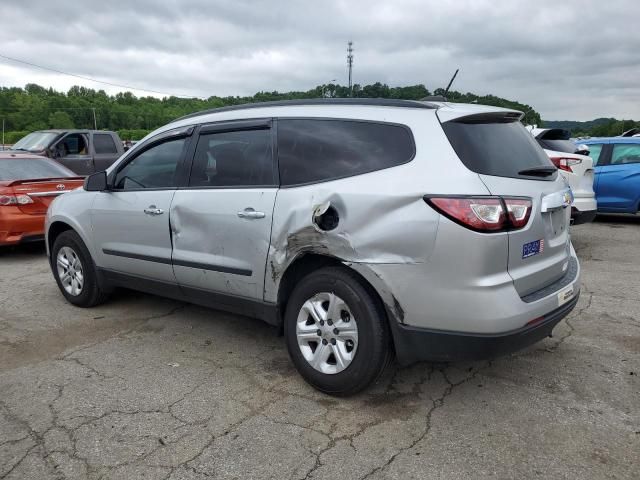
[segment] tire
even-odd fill
[[[71,229],[60,234],[56,239],[53,245],[51,259],[51,267],[58,286],[68,302],[79,307],[92,307],[104,302],[107,297],[106,292],[101,289],[99,284],[95,265],[88,250],[79,235]],[[72,261],[76,267],[79,265],[80,276],[77,268],[72,268],[76,275],[76,281],[68,282],[69,276],[64,274],[65,269],[68,273],[69,269],[63,266],[65,258]],[[59,256],[63,257],[59,264]],[[73,288],[81,284],[81,288]],[[65,282],[60,278],[65,277]]]
[[[290,357],[297,370],[306,381],[315,388],[330,395],[345,396],[357,393],[376,381],[383,372],[391,357],[391,337],[384,309],[380,301],[360,279],[355,273],[341,267],[326,267],[312,273],[303,278],[294,289],[287,303],[285,315],[285,336]],[[322,325],[317,318],[327,318]],[[328,352],[330,356],[324,361],[320,361]]]

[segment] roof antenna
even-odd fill
[[[446,102],[448,101],[446,96],[449,90],[459,71],[457,68],[445,90],[443,95],[432,95],[424,97],[419,100],[423,101],[433,101]]]
[[[456,69],[456,70],[450,81],[445,90],[444,95],[446,97],[449,90],[457,75],[459,71],[459,69]]]

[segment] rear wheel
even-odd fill
[[[100,304],[106,299],[107,295],[99,286],[95,266],[87,249],[82,240],[76,232],[70,230],[62,233],[55,240],[51,253],[52,270],[57,283],[62,293],[69,302],[80,307],[90,307]]]
[[[389,331],[384,310],[377,299],[352,271],[338,267],[328,267],[317,271],[302,279],[289,298],[285,315],[285,333],[289,354],[296,368],[306,381],[319,390],[332,395],[351,395],[363,389],[376,380],[383,372],[391,353]]]

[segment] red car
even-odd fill
[[[0,152],[0,246],[44,239],[44,220],[48,206],[55,197],[83,185],[83,179],[65,167],[47,158],[28,154]]]

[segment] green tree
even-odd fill
[[[48,119],[50,128],[70,129],[75,127],[74,123],[71,117],[65,112],[57,111],[51,114],[50,114]]]

